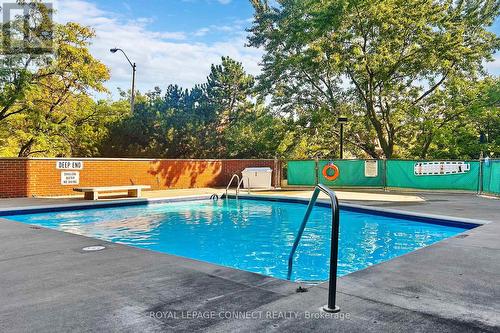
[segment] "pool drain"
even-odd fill
[[[95,245],[97,246],[90,246],[82,248],[82,251],[90,252],[93,251],[97,251],[104,250],[105,248],[105,246]]]

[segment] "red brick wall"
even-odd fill
[[[23,159],[0,159],[0,198],[17,197],[22,197],[27,195],[28,184],[27,169],[27,160]]]
[[[150,185],[153,190],[173,188],[220,187],[225,187],[233,173],[238,173],[241,177],[241,172],[244,168],[254,166],[267,166],[275,170],[275,160],[155,160],[133,159],[91,159],[75,158],[70,160],[83,161],[83,169],[79,170],[80,178],[79,185],[61,185],[61,172],[66,170],[60,170],[56,168],[57,159],[0,159],[0,197],[16,197],[51,196],[75,194],[71,188],[78,186],[104,186],[136,184],[141,185]]]

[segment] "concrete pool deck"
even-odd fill
[[[467,194],[432,193],[338,192],[341,202],[353,203],[401,210],[480,219],[493,222],[417,251],[339,278],[337,300],[342,312],[329,319],[319,309],[326,302],[327,284],[311,287],[307,293],[294,293],[297,284],[260,275],[71,234],[4,220],[0,221],[0,330],[9,332],[28,331],[44,332],[67,331],[115,331],[126,332],[195,331],[200,330],[216,332],[232,331],[353,332],[497,332],[500,327],[500,222],[500,200]],[[74,198],[54,199],[29,198],[0,200],[0,208],[38,206],[82,202]],[[147,193],[151,198],[214,193],[213,189],[162,193]],[[86,253],[80,249],[93,245],[106,245],[106,250]],[[309,191],[291,191],[280,195],[309,197]]]

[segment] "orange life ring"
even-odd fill
[[[323,168],[322,173],[323,177],[328,180],[331,181],[333,181],[338,178],[339,174],[340,174],[339,170],[337,166],[333,164],[328,164]],[[331,168],[334,172],[335,173],[331,176],[328,175],[328,170],[330,170]]]

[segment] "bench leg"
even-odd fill
[[[84,199],[87,200],[98,200],[98,192],[85,192],[84,195]]]
[[[141,189],[134,189],[132,190],[128,190],[128,197],[133,197],[140,198],[141,196]]]

